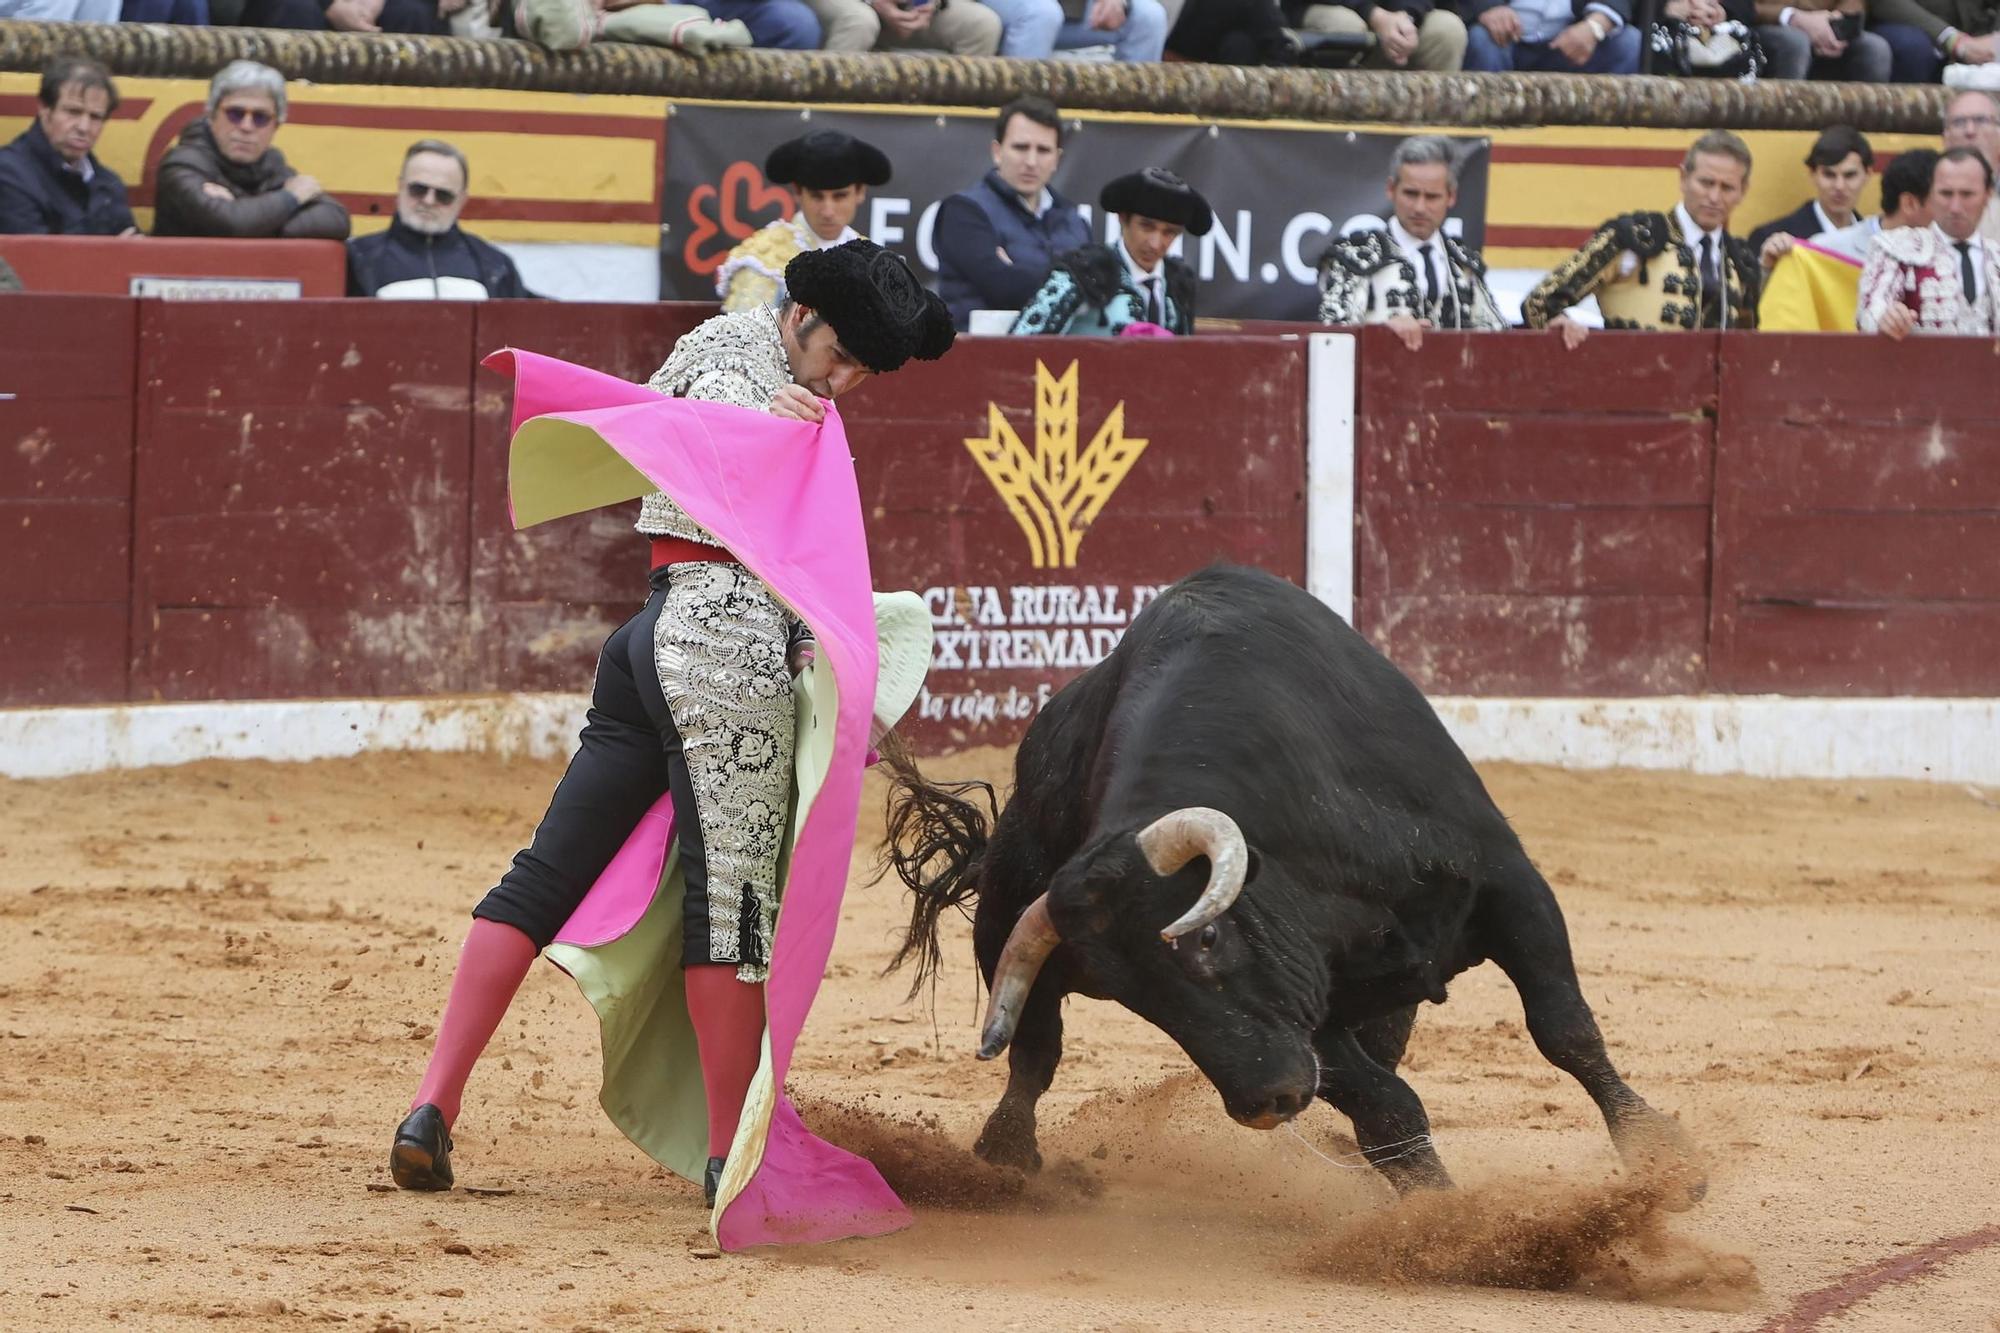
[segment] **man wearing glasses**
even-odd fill
[[[210,82],[206,116],[187,125],[176,146],[160,160],[154,235],[345,240],[351,229],[346,209],[323,190],[317,179],[294,170],[272,142],[286,115],[286,84],[278,71],[250,60],[237,60],[224,67]]]
[[[1987,91],[1967,91],[1954,96],[1945,110],[1943,142],[1946,149],[1965,148],[1975,151],[1996,171],[2000,171],[2000,98]],[[1990,247],[2000,248],[2000,197],[1989,200],[1978,230],[1982,241]]]
[[[465,206],[469,174],[466,158],[455,146],[440,140],[424,139],[408,148],[398,180],[395,218],[386,230],[350,241],[348,295],[358,297],[479,300],[535,297],[525,286],[511,258],[495,246],[458,228],[458,219]]]

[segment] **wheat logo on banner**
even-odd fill
[[[1082,539],[1148,444],[1146,439],[1125,436],[1123,401],[1114,406],[1079,455],[1080,413],[1077,364],[1073,361],[1059,377],[1037,360],[1034,446],[1031,453],[997,406],[989,401],[989,430],[985,437],[965,439],[965,444],[1026,535],[1036,568],[1074,568]]]

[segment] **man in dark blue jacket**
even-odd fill
[[[92,151],[119,97],[106,67],[92,60],[62,56],[43,71],[36,120],[0,153],[0,234],[119,235],[137,233],[122,180],[96,160]]]
[[[453,299],[470,300],[531,298],[537,295],[525,287],[511,258],[497,247],[460,229],[456,223],[465,205],[469,171],[464,154],[445,141],[425,139],[407,149],[398,184],[395,219],[387,230],[349,241],[349,296],[391,299]]]
[[[1055,258],[1090,242],[1090,229],[1074,205],[1047,186],[1061,161],[1061,114],[1047,98],[1026,95],[1009,103],[999,112],[992,149],[993,168],[980,183],[941,202],[932,233],[939,264],[939,294],[947,303],[957,329],[966,330],[971,311],[983,309],[1018,311],[1034,297],[1052,270]]]

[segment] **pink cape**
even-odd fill
[[[910,1214],[870,1163],[811,1134],[783,1092],[793,1050],[823,977],[837,928],[854,839],[877,667],[877,644],[869,565],[856,478],[840,418],[831,408],[819,427],[730,406],[675,398],[557,359],[506,349],[484,363],[515,378],[513,429],[518,435],[533,418],[550,418],[586,429],[683,508],[814,629],[821,666],[831,671],[838,695],[830,762],[792,848],[766,988],[768,1060],[760,1075],[770,1112],[760,1162],[730,1198],[739,1152],[735,1152],[713,1227],[724,1249],[878,1234],[909,1224]],[[558,938],[591,948],[632,929],[654,898],[672,829],[671,806],[665,797],[640,823]],[[761,1098],[754,1086],[746,1125]]]

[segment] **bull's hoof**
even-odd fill
[[[1032,1121],[1008,1112],[1003,1108],[994,1112],[973,1147],[974,1155],[994,1166],[1011,1167],[1030,1174],[1039,1173],[1044,1163],[1038,1148]]]
[[[1450,1191],[1456,1189],[1455,1183],[1441,1162],[1432,1155],[1428,1161],[1413,1159],[1383,1163],[1377,1168],[1401,1197],[1429,1191]]]
[[[1016,1168],[1031,1175],[1042,1170],[1043,1159],[1034,1140],[1019,1141],[1006,1139],[998,1139],[983,1133],[972,1149],[977,1157],[993,1166]]]
[[[1622,1120],[1615,1135],[1615,1143],[1628,1170],[1659,1188],[1662,1205],[1673,1211],[1687,1211],[1706,1196],[1707,1182],[1702,1156],[1678,1121],[1648,1106]]]

